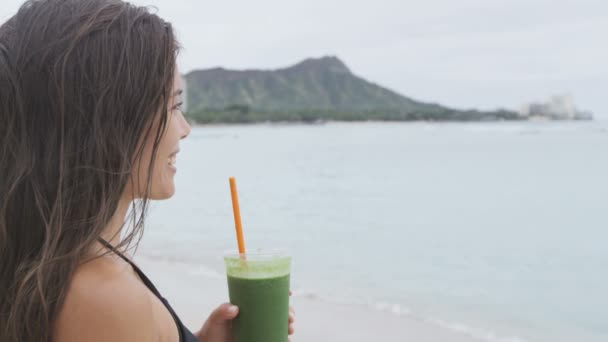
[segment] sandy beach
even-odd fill
[[[384,341],[450,342],[473,342],[482,340],[408,316],[399,316],[386,312],[372,310],[362,306],[330,303],[306,297],[299,297],[297,295],[292,298],[292,304],[296,312],[295,334],[292,338],[292,342],[308,342],[319,341],[350,342],[378,340]],[[225,278],[216,275],[193,271],[183,264],[150,259],[143,257],[135,257],[136,261],[157,286],[159,290],[170,302],[185,324],[193,330],[197,330],[211,311],[218,305],[228,300]]]

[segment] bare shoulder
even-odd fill
[[[146,290],[127,264],[108,258],[102,257],[81,265],[76,271],[71,281],[64,304],[54,325],[54,340],[63,342],[80,341],[88,341],[92,342],[103,341],[162,341],[153,302]]]

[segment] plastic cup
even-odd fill
[[[232,331],[234,338],[234,342],[288,342],[289,297],[291,262],[291,257],[283,252],[256,252],[258,253],[232,254],[226,254],[224,257],[226,268],[230,302],[239,307],[239,314],[232,322]]]

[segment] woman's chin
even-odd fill
[[[150,195],[150,199],[153,200],[163,200],[171,198],[174,195],[175,191],[175,186],[173,180],[169,180],[171,181],[166,182],[155,189],[153,186],[153,188]]]

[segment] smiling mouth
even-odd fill
[[[168,165],[170,166],[175,167],[176,161],[176,156],[179,151],[177,151],[173,153],[168,157]]]

